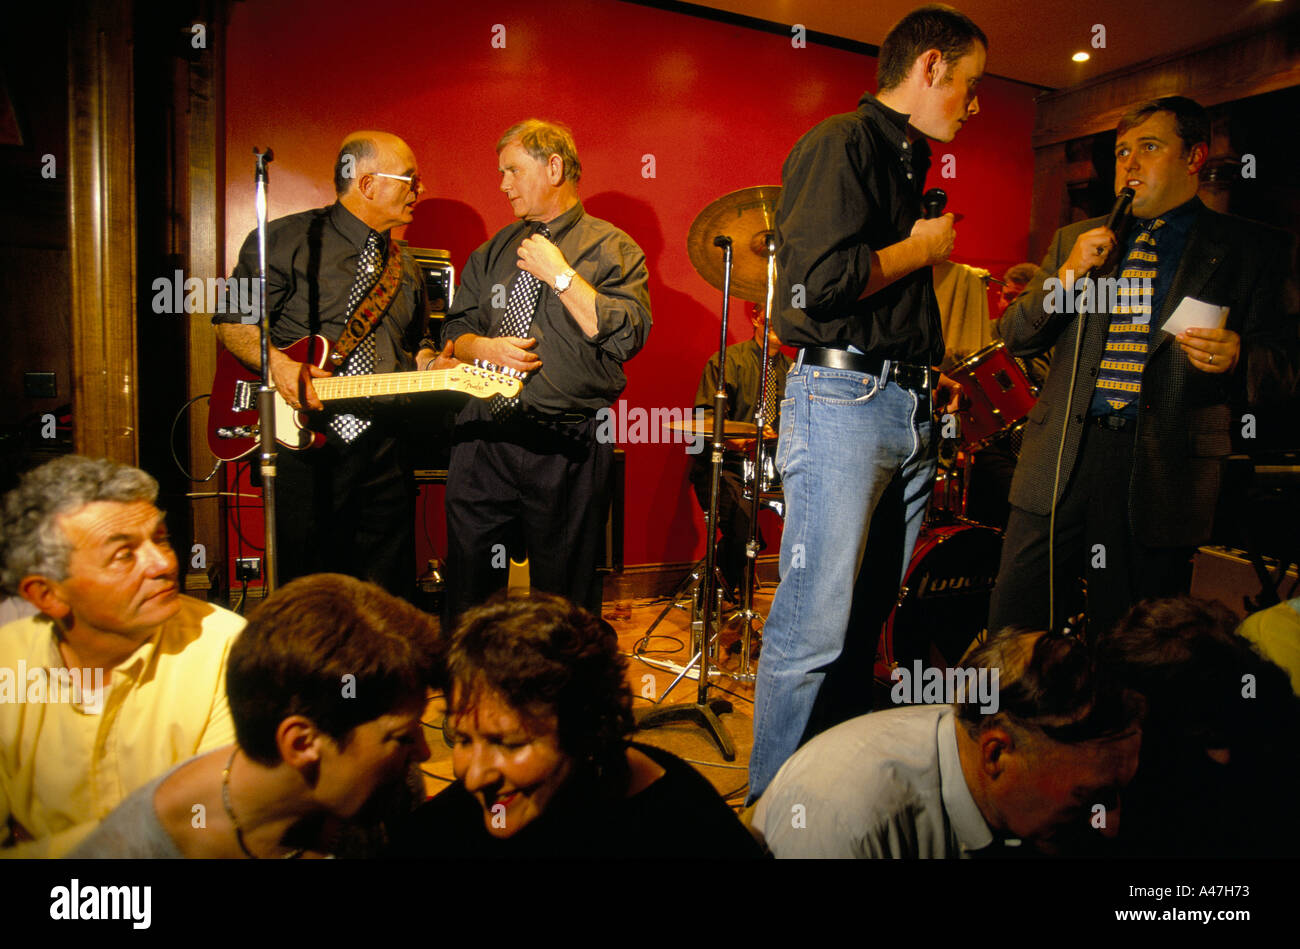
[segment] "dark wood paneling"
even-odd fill
[[[1164,95],[1183,94],[1208,107],[1300,84],[1300,19],[1292,19],[1275,31],[1239,37],[1208,47],[1139,64],[1080,86],[1039,96],[1033,143],[1036,148],[1112,129],[1126,109],[1137,103]]]
[[[71,330],[75,414],[74,443],[80,453],[138,465],[138,388],[135,305],[136,296],[133,77],[131,33],[132,0],[84,0],[74,5],[69,51],[69,161],[70,195],[69,216],[72,276]]]

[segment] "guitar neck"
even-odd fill
[[[451,377],[455,370],[428,370],[420,371],[331,377],[314,379],[313,384],[316,392],[321,400],[343,399],[405,394],[446,389],[451,387]]]

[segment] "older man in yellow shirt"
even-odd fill
[[[37,607],[39,614],[0,627],[0,857],[40,857],[65,855],[129,794],[176,763],[234,740],[225,694],[224,672],[229,646],[245,623],[237,614],[179,594],[177,558],[169,542],[163,515],[155,505],[158,483],[144,471],[107,461],[67,455],[34,470],[6,497],[0,521],[0,584]]]

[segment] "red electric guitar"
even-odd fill
[[[451,369],[315,378],[312,383],[321,401],[440,391],[462,392],[478,398],[518,395],[522,385],[520,378],[463,363]],[[260,374],[249,371],[223,348],[219,352],[209,410],[208,447],[222,461],[234,461],[259,447],[259,424],[257,402]],[[294,410],[276,389],[275,424],[277,442],[294,450],[320,447],[326,437],[312,428],[311,417],[316,414]],[[283,350],[291,359],[325,367],[332,344],[320,335],[301,339]]]

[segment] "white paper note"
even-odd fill
[[[1220,329],[1225,326],[1230,307],[1206,303],[1186,296],[1178,305],[1162,329],[1172,335],[1176,335],[1189,328]]]

